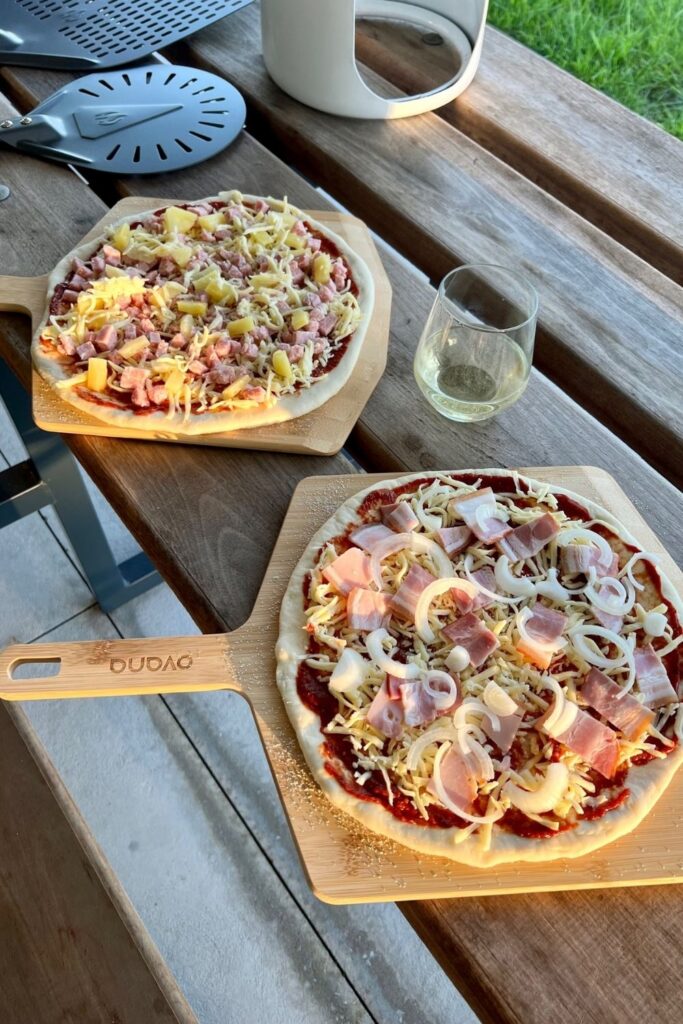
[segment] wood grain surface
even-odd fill
[[[544,1024],[549,1020],[622,1021],[657,1014],[662,1022],[677,1024],[680,1018],[679,961],[683,903],[676,888],[642,889],[625,892],[541,895],[400,904],[406,914],[484,1020]],[[248,616],[294,484],[308,474],[350,472],[354,467],[343,455],[324,461],[304,457],[212,451],[97,439],[71,438],[69,444],[206,632],[238,627]],[[418,469],[436,465],[503,465],[584,462],[608,467],[676,558],[681,560],[680,494],[599,423],[537,373],[521,403],[498,419],[472,427],[455,427],[442,420],[417,398],[411,379],[412,354],[434,291],[404,261],[383,254],[395,294],[389,367],[354,433],[354,452],[368,469]],[[13,199],[0,209],[3,272],[30,275],[46,270],[101,216],[104,206],[91,190],[67,171],[9,153],[2,156],[2,180],[13,188]],[[186,173],[152,179],[129,179],[118,192],[108,185],[110,201],[124,191],[174,196],[211,194],[218,186],[286,193],[299,205],[310,204],[311,186],[245,133],[225,154]],[[29,382],[28,325],[19,316],[0,316],[3,352],[25,382]],[[25,105],[68,80],[56,73],[12,72],[10,78]],[[626,274],[627,286],[659,303],[657,288]],[[311,152],[309,175],[317,177],[318,156]],[[344,183],[340,178],[329,189],[338,196]],[[320,127],[323,118],[313,114],[309,126]],[[310,147],[309,130],[299,144]],[[376,125],[378,141],[387,126]]]
[[[22,712],[0,707],[0,1017],[4,1024],[169,1024],[198,1024],[101,854],[95,849],[80,818],[39,747]]]
[[[0,698],[7,700],[115,696],[225,689],[240,691],[250,704],[312,890],[324,901],[342,903],[417,899],[438,896],[471,896],[675,883],[683,879],[683,839],[676,813],[683,791],[683,775],[675,781],[637,830],[615,843],[579,859],[537,864],[513,863],[483,870],[453,863],[444,858],[422,856],[394,842],[376,836],[330,805],[310,776],[274,681],[280,605],[293,571],[312,534],[335,512],[343,501],[363,488],[387,478],[383,475],[353,476],[309,478],[301,483],[294,494],[252,612],[246,624],[229,635],[43,643],[13,645],[0,654]],[[619,517],[644,550],[659,554],[663,573],[683,593],[683,575],[608,473],[592,467],[524,468],[526,474],[568,488],[600,504]],[[57,676],[14,680],[12,671],[22,663],[37,664],[60,661]]]
[[[251,5],[227,21],[200,33],[174,51],[178,58],[224,75],[244,93],[250,106],[249,127],[268,145],[328,191],[437,282],[455,265],[471,262],[501,263],[523,272],[537,288],[541,303],[535,361],[537,366],[679,484],[683,476],[683,428],[678,412],[680,400],[678,381],[683,373],[683,350],[671,342],[683,332],[682,291],[677,285],[433,113],[394,122],[345,119],[318,113],[287,97],[267,76],[259,51],[257,5]]]
[[[480,64],[474,82],[457,100],[438,109],[439,116],[680,284],[683,278],[683,163],[681,141],[492,27],[488,25]],[[385,18],[359,21],[355,49],[358,60],[392,85],[392,93],[417,93],[440,85],[452,72],[454,60],[443,40],[440,46],[409,24],[396,24]]]

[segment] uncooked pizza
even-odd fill
[[[95,417],[119,426],[189,435],[267,425],[303,415],[325,403],[348,381],[361,349],[374,303],[373,281],[365,262],[339,237],[287,202],[231,192],[196,202],[174,205],[117,221],[96,241],[87,243],[65,258],[49,278],[47,311],[33,341],[33,362],[64,401]]]
[[[481,867],[517,860],[549,860],[582,855],[626,834],[643,819],[668,784],[683,757],[681,688],[681,600],[656,562],[608,511],[570,492],[508,471],[490,470],[404,477],[373,486],[346,502],[313,538],[295,571],[283,602],[277,654],[277,681],[311,770],[331,800],[370,828],[415,849]]]

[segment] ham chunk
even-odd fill
[[[441,761],[441,781],[446,794],[452,803],[467,812],[471,812],[472,805],[477,793],[477,785],[475,776],[468,762],[462,754],[455,746],[451,747]],[[428,791],[437,797],[435,783],[431,779],[427,786]]]
[[[443,528],[436,530],[436,539],[450,557],[460,552],[466,548],[470,542],[472,537],[472,531],[466,526],[457,526],[455,527]]]
[[[596,606],[592,606],[592,613],[597,622],[604,628],[613,630],[615,632],[620,633],[623,625],[623,617],[618,615],[611,614],[604,611]],[[597,589],[598,596],[602,598],[608,598],[612,596],[619,596],[619,591],[612,582],[603,582]]]
[[[458,702],[457,696],[450,706],[445,708],[437,708],[434,698],[425,688],[422,680],[410,681],[401,681],[399,687],[403,704],[405,723],[411,726],[416,726],[429,724],[439,716],[449,714],[456,706]]]
[[[352,629],[362,631],[371,631],[385,626],[387,618],[390,614],[389,599],[387,595],[355,586],[348,594],[346,608],[348,625]]]
[[[495,634],[484,625],[474,612],[470,612],[462,616],[443,630],[443,634],[455,646],[462,646],[467,650],[472,666],[479,667],[499,647],[499,642]]]
[[[85,361],[96,356],[97,352],[92,342],[88,341],[76,347],[76,352],[80,361]]]
[[[381,524],[375,524],[362,527],[353,532],[350,537],[351,542],[371,555],[377,545],[390,537],[394,536],[394,532],[387,527]]]
[[[541,551],[546,545],[559,531],[559,527],[552,515],[548,512],[514,529],[510,534],[499,541],[499,546],[502,552],[508,556],[512,563],[533,557]]]
[[[668,677],[664,664],[651,645],[647,645],[643,648],[635,648],[634,655],[636,678],[640,691],[644,697],[645,704],[654,709],[678,700],[678,697]]]
[[[376,694],[367,712],[366,718],[368,723],[381,734],[389,738],[399,739],[403,733],[404,711],[401,701],[394,698],[389,693],[386,680]]]
[[[525,626],[529,639],[528,643],[521,635],[516,645],[517,650],[527,659],[540,668],[545,669],[549,667],[556,652],[562,649],[564,645],[562,635],[567,623],[567,616],[556,610],[537,602],[531,611],[531,615],[527,620]]]
[[[492,543],[504,537],[512,532],[512,528],[506,523],[495,516],[496,509],[495,496],[492,489],[488,487],[453,499],[450,503],[451,510],[461,517],[469,529],[481,540],[487,543]]]
[[[576,717],[570,726],[559,735],[552,731],[550,735],[570,750],[578,755],[587,763],[606,778],[612,778],[616,770],[619,753],[619,746],[616,733],[608,727],[583,710],[577,709]]]
[[[144,387],[146,381],[149,376],[149,371],[143,367],[126,366],[122,371],[119,383],[122,388],[132,390],[138,387]]]
[[[597,668],[591,668],[580,690],[580,694],[584,701],[629,739],[636,742],[654,721],[655,715],[654,711],[646,707],[629,693],[624,693],[623,689]]]
[[[397,532],[406,532],[414,530],[419,525],[419,521],[408,502],[399,502],[393,504],[382,506],[380,512],[384,524]]]
[[[96,335],[94,341],[95,348],[99,351],[109,351],[115,348],[117,343],[117,335],[116,328],[111,325],[107,325],[99,330]]]
[[[573,575],[578,573],[587,574],[591,568],[595,568],[598,577],[603,576],[615,576],[619,568],[619,560],[615,552],[608,561],[599,547],[592,544],[578,544],[570,543],[563,548],[561,554],[561,564],[564,574]]]
[[[496,745],[502,754],[508,753],[516,736],[523,717],[522,712],[515,712],[504,716],[498,715],[498,729],[488,715],[483,716],[481,722],[482,730]]]
[[[413,565],[391,600],[391,607],[398,616],[405,619],[414,621],[414,617],[418,599],[426,587],[434,581],[435,577],[418,565]]]
[[[355,587],[368,588],[372,578],[370,567],[370,558],[358,548],[350,548],[327,566],[322,572],[323,577],[341,593],[347,596]]]

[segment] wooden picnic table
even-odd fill
[[[249,111],[247,129],[225,153],[193,169],[172,175],[118,180],[92,175],[87,183],[67,169],[10,153],[0,161],[0,178],[13,192],[0,209],[2,272],[27,275],[48,271],[118,197],[131,194],[189,199],[235,187],[249,193],[287,195],[295,204],[314,210],[332,205],[319,188],[374,228],[394,293],[388,368],[349,438],[347,449],[329,459],[71,436],[66,441],[204,631],[233,630],[248,617],[294,486],[307,475],[498,466],[584,464],[602,466],[614,475],[677,560],[681,561],[681,343],[681,143],[490,29],[477,81],[453,107],[393,124],[339,119],[315,112],[288,98],[269,81],[259,55],[258,12],[255,4],[176,47],[170,58],[219,72],[244,92]],[[677,886],[402,903],[406,916],[483,1021],[535,1024],[551,1020],[622,1021],[656,1013],[662,1024],[679,1024],[681,1004],[678,964],[683,951],[683,898]],[[536,366],[523,399],[499,418],[471,426],[449,425],[424,402],[412,379],[412,356],[439,278],[452,266],[469,260],[515,264],[535,282],[541,301]],[[432,81],[446,62],[403,28],[390,39],[404,55],[389,60],[387,31],[375,23],[361,27],[357,49],[372,80],[395,92]],[[70,78],[64,73],[7,68],[0,75],[0,111],[27,110]],[[17,315],[0,316],[1,353],[28,388],[30,325]]]

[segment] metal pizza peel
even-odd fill
[[[146,66],[92,74],[69,83],[26,115],[18,115],[0,122],[0,142],[26,153],[96,170],[117,174],[157,174],[181,169],[214,156],[232,142],[244,126],[246,115],[245,103],[240,93],[223,79],[206,71],[165,64],[151,64]]]

